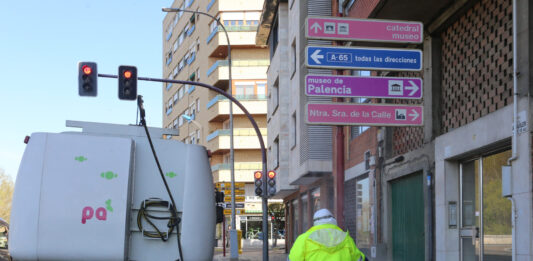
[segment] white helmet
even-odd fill
[[[337,222],[332,213],[327,209],[321,209],[317,211],[316,211],[313,217],[314,225],[329,224],[337,225]]]

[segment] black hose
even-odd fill
[[[176,221],[172,223],[177,227],[177,233],[178,251],[180,256],[180,260],[183,261],[182,250],[180,238],[180,233],[179,226],[180,220],[177,216],[177,210],[175,202],[165,177],[164,176],[162,169],[157,156],[146,124],[145,117],[145,111],[143,107],[143,103],[142,96],[138,94],[137,101],[138,107],[140,111],[141,121],[141,125],[143,126],[149,142],[152,152],[158,168],[159,172],[171,201],[172,205],[172,217]]]

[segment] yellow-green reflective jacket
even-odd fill
[[[365,256],[356,246],[353,240],[348,233],[341,230],[338,226],[331,224],[324,224],[320,225],[314,226],[305,233],[299,236],[291,249],[289,256],[289,261],[308,261],[321,260],[343,261],[352,260],[354,261],[365,260]]]

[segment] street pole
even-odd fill
[[[230,100],[229,104],[230,124],[230,154],[231,188],[231,219],[230,242],[230,259],[238,259],[238,254],[236,222],[235,199],[235,183],[234,160],[234,141],[233,118],[233,104]],[[231,97],[232,95],[232,70],[231,47],[229,36],[226,29],[219,19],[207,13],[199,11],[194,11],[176,8],[162,8],[162,12],[186,12],[196,14],[201,14],[207,16],[216,21],[218,25],[223,29],[227,40],[228,48],[229,75],[228,92]]]

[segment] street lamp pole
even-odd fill
[[[236,225],[235,196],[235,182],[234,159],[234,142],[233,119],[233,104],[230,100],[229,104],[230,124],[230,154],[231,188],[231,225],[232,229],[230,231],[230,245],[231,243],[230,257],[234,259],[238,258],[237,237]],[[229,77],[228,92],[231,97],[232,93],[232,67],[231,50],[231,46],[229,36],[226,29],[219,19],[207,13],[199,11],[194,11],[176,8],[162,8],[162,12],[186,12],[196,14],[201,14],[209,17],[216,21],[218,25],[223,29],[227,40],[228,47]]]

